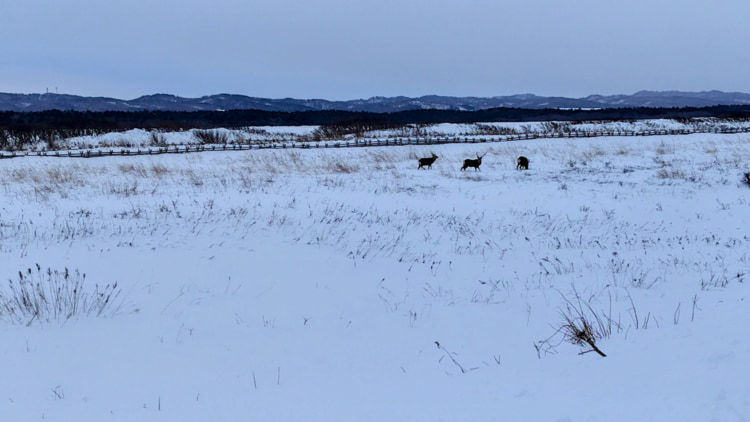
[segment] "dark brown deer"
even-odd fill
[[[438,156],[433,153],[431,157],[419,158],[419,164],[418,169],[422,169],[425,165],[428,169],[431,169],[432,164],[438,159]]]
[[[521,169],[528,170],[529,166],[529,160],[527,157],[523,156],[519,156],[517,160],[517,164],[516,169],[519,170]]]
[[[481,171],[480,166],[482,162],[483,155],[481,156],[480,157],[477,153],[477,158],[475,159],[465,159],[462,166],[461,171],[465,171],[467,167],[471,167],[475,168],[475,171]]]

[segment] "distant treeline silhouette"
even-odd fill
[[[410,124],[500,122],[565,121],[599,121],[628,120],[663,118],[684,119],[699,117],[713,117],[729,119],[750,119],[750,106],[735,106],[663,108],[545,109],[496,108],[472,111],[438,110],[412,110],[390,113],[353,112],[336,110],[292,112],[249,110],[204,111],[184,112],[173,111],[93,112],[52,110],[36,112],[0,112],[0,148],[17,146],[40,139],[56,139],[134,129],[173,131],[190,129],[235,128],[254,126],[283,126],[320,125],[324,131],[353,133],[374,129],[388,129]]]
[[[335,124],[341,122],[369,122],[394,125],[442,123],[561,121],[614,120],[630,120],[660,118],[692,118],[697,117],[750,118],[750,105],[744,106],[727,106],[663,108],[555,109],[498,108],[470,111],[440,110],[411,110],[389,113],[356,112],[335,110],[291,112],[252,110],[203,111],[185,112],[172,111],[94,112],[50,110],[37,112],[0,112],[0,130],[91,129],[116,130],[127,130],[135,128],[175,130],[201,128],[205,129],[224,127],[323,125]]]

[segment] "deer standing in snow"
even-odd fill
[[[418,160],[419,164],[418,169],[422,169],[425,165],[428,169],[431,169],[431,165],[435,162],[435,160],[439,157],[433,153],[431,157],[419,158]]]
[[[481,156],[480,157],[477,153],[477,158],[475,159],[465,159],[462,166],[461,171],[465,171],[467,167],[471,167],[475,168],[475,171],[481,171],[480,168],[479,168],[482,162],[483,155]]]
[[[528,170],[529,166],[529,160],[527,157],[523,156],[519,156],[517,160],[517,164],[516,169],[519,170],[521,169]]]

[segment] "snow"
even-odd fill
[[[365,142],[397,138],[416,139],[437,139],[454,138],[495,142],[508,140],[511,135],[540,138],[549,137],[563,137],[573,134],[580,136],[599,136],[604,133],[617,134],[666,131],[704,132],[729,131],[750,132],[750,120],[726,120],[714,118],[694,118],[688,120],[656,119],[609,121],[551,122],[499,122],[454,124],[444,123],[425,125],[406,125],[398,129],[369,131],[357,140]],[[182,131],[166,131],[135,129],[124,132],[116,132],[51,140],[57,150],[101,150],[150,148],[154,150],[169,145],[196,145],[204,143],[196,134],[198,129]],[[221,128],[208,130],[223,136],[225,142],[232,145],[265,144],[276,142],[291,144],[297,142],[307,142],[311,140],[319,126],[261,126],[232,129]],[[46,151],[50,145],[47,139],[40,139],[37,143],[26,147],[27,151]],[[350,134],[338,139],[326,140],[335,142],[355,139],[354,135]]]
[[[52,323],[13,324],[1,317],[0,412],[4,420],[149,421],[261,420],[484,421],[500,420],[601,421],[740,421],[750,419],[750,341],[744,323],[750,316],[748,296],[750,188],[741,182],[750,151],[747,134],[696,134],[675,136],[544,139],[496,143],[297,150],[261,150],[84,159],[27,156],[0,161],[0,280],[15,280],[27,267],[85,272],[87,286],[117,282],[123,293],[114,315],[79,317]],[[565,341],[559,331],[567,302],[610,319],[611,336],[596,341],[606,357]],[[149,134],[135,131],[86,139],[90,144],[146,138]],[[480,171],[459,171],[463,159],[486,152]],[[417,156],[439,155],[431,170],[417,170]],[[517,155],[530,157],[530,171],[514,170]],[[464,130],[454,125],[440,125],[443,133]]]

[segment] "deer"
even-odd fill
[[[523,156],[519,156],[517,160],[517,164],[516,169],[518,170],[525,169],[523,170],[528,170],[529,166],[529,160],[527,157]]]
[[[437,158],[438,160],[438,156],[433,153],[431,157],[419,158],[418,160],[419,164],[418,169],[422,169],[425,165],[428,169],[431,169],[432,164],[434,163]]]
[[[477,158],[475,159],[465,159],[461,168],[461,171],[465,171],[467,167],[471,167],[475,168],[475,171],[481,171],[480,168],[479,168],[482,162],[482,159],[484,155],[481,156],[477,154]]]

